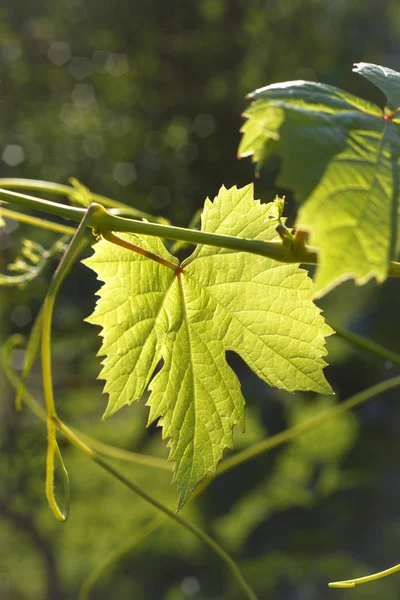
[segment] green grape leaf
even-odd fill
[[[257,255],[208,246],[197,246],[192,255],[180,264],[166,249],[160,239],[124,233],[124,239],[169,261],[171,268],[129,250],[102,240],[94,245],[94,255],[84,261],[103,282],[94,313],[86,320],[102,327],[100,355],[105,356],[100,378],[106,380],[104,391],[110,395],[105,417],[140,398],[148,388],[151,392],[147,403],[150,408],[149,423],[158,420],[171,449],[169,459],[175,462],[174,479],[180,492],[179,507],[183,506],[195,486],[210,472],[214,473],[225,448],[232,448],[232,427],[237,424],[244,428],[244,401],[238,379],[226,361],[225,351],[233,351],[241,356],[255,373],[268,384],[290,391],[303,390],[332,393],[324,375],[325,338],[333,332],[325,323],[319,309],[311,302],[312,282],[306,272],[295,265],[280,263]],[[282,201],[263,205],[253,199],[253,189],[250,185],[241,189],[222,189],[214,202],[206,200],[202,218],[202,231],[261,240],[280,240],[275,230],[277,221],[270,217],[281,213]],[[162,360],[162,367],[153,375]]]
[[[259,168],[273,152],[278,154],[283,158],[278,184],[294,190],[297,198],[301,203],[296,224],[297,228],[310,232],[310,243],[319,248],[319,264],[315,278],[317,295],[321,295],[344,279],[353,278],[361,285],[373,277],[380,283],[387,277],[390,262],[399,253],[398,220],[400,134],[400,116],[396,116],[400,105],[400,74],[390,69],[367,63],[355,64],[354,70],[377,86],[387,98],[387,107],[383,109],[332,86],[312,82],[296,81],[270,85],[251,94],[252,103],[245,113],[247,120],[244,125],[238,156],[252,156]]]

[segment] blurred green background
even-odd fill
[[[381,103],[380,93],[350,71],[354,61],[374,62],[400,70],[400,5],[398,0],[219,0],[139,2],[135,0],[3,0],[0,7],[0,177],[26,177],[66,183],[72,175],[95,191],[185,226],[207,196],[214,196],[220,186],[245,185],[254,179],[251,161],[235,159],[246,92],[270,83],[298,78],[327,82]],[[328,590],[327,581],[359,576],[391,566],[398,560],[400,544],[400,484],[398,467],[400,422],[398,395],[397,390],[372,400],[351,415],[341,417],[290,444],[258,458],[215,480],[206,493],[183,510],[183,515],[200,525],[234,555],[260,599],[305,600],[360,598],[394,600],[400,597],[400,575],[351,590]],[[44,495],[45,427],[26,409],[16,414],[13,393],[0,369],[0,598],[6,600],[74,600],[87,577],[120,545],[133,539],[155,515],[153,510],[72,449],[61,443],[73,487],[70,520],[62,526],[49,513]],[[86,268],[77,264],[61,291],[55,316],[54,357],[56,400],[62,419],[100,439],[138,452],[164,457],[168,454],[157,427],[145,428],[147,413],[144,400],[100,424],[106,400],[96,379],[99,369],[97,330],[81,321],[93,310],[96,281]],[[220,600],[241,598],[223,564],[198,541],[172,523],[158,529],[104,570],[89,594],[91,599]],[[240,376],[247,405],[247,432],[235,431],[236,448],[245,447],[399,372],[392,364],[362,353],[339,339],[330,339],[328,378],[336,391],[334,400],[305,394],[291,395],[272,390],[256,379],[235,354],[228,357]],[[346,283],[320,302],[330,323],[346,326],[399,352],[399,283],[391,280],[378,289],[372,283],[362,289]],[[27,335],[43,299],[51,272],[50,268],[27,289],[0,289],[0,342],[13,332]],[[18,255],[21,239],[28,237],[49,248],[56,236],[8,220],[0,233],[0,270]],[[119,467],[147,490],[174,509],[177,497],[168,472],[125,464]],[[269,202],[277,191],[273,184],[279,161],[271,161],[255,184],[257,197]],[[40,370],[35,366],[30,389],[41,399]],[[12,356],[14,368],[21,368],[23,353],[17,349]],[[296,207],[287,193],[291,218]]]

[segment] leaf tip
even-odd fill
[[[191,491],[189,492],[186,490],[182,492],[181,493],[179,496],[177,507],[175,511],[175,514],[179,512],[182,509],[189,499],[191,494]]]

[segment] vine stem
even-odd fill
[[[259,455],[293,439],[302,434],[351,409],[363,403],[373,397],[391,389],[400,386],[400,376],[397,376],[375,385],[324,411],[310,419],[287,429],[242,451],[237,453],[221,462],[218,474],[222,474],[243,463]]]
[[[169,509],[157,500],[148,494],[107,462],[62,422],[58,417],[54,416],[52,420],[57,428],[64,436],[68,441],[124,485],[154,507],[182,526],[211,548],[226,564],[235,579],[250,600],[257,600],[256,596],[248,585],[240,571],[236,563],[225,550],[203,531],[197,527]]]
[[[0,216],[6,217],[35,227],[52,231],[56,233],[60,233],[66,235],[73,235],[75,232],[75,228],[57,223],[35,217],[0,207]]]
[[[61,195],[70,198],[79,191],[75,187],[57,183],[38,180],[15,178],[0,178],[0,188],[8,188],[28,190],[35,190],[39,192],[46,192],[52,194]],[[141,211],[125,204],[111,199],[102,195],[94,193],[88,190],[93,202],[97,202],[106,207],[120,210],[137,218],[143,218],[157,223],[160,219],[146,212]]]
[[[140,234],[180,241],[192,244],[207,245],[260,255],[285,263],[318,264],[317,249],[306,245],[288,245],[278,241],[274,242],[262,241],[212,233],[157,223],[144,222],[117,216],[110,213],[100,204],[93,203],[91,206],[96,209],[92,213],[92,218],[87,222],[87,226],[95,229],[100,233],[115,231]],[[0,199],[31,209],[44,212],[75,221],[80,222],[86,213],[85,209],[63,205],[54,202],[0,188]],[[390,262],[388,276],[400,278],[400,263]]]
[[[193,229],[189,229],[156,223],[145,222],[121,217],[111,214],[100,204],[93,203],[94,208],[91,219],[87,222],[87,226],[96,229],[100,234],[108,231],[134,233],[190,243],[208,245],[261,255],[283,262],[293,263],[298,262],[315,264],[317,260],[316,249],[309,247],[291,247],[283,245],[280,241],[272,242],[239,238],[232,236],[209,233]],[[7,190],[0,188],[0,199],[26,208],[51,214],[80,223],[85,214],[85,209],[65,205]]]
[[[394,364],[400,366],[400,355],[395,352],[389,350],[374,341],[367,339],[346,329],[339,326],[331,325],[337,335],[347,341],[361,349],[369,353],[379,357],[384,360],[388,360]]]
[[[101,455],[138,465],[157,469],[172,472],[174,466],[167,460],[122,449],[102,442],[74,428],[69,428],[81,439]],[[29,409],[40,419],[46,424],[47,414],[43,407],[30,393],[26,388],[26,379],[18,377],[10,365],[10,355],[12,350],[18,346],[24,346],[25,340],[23,336],[19,334],[11,335],[3,346],[3,361],[2,365],[6,374],[7,378],[17,393],[18,403],[17,410],[20,410],[20,402],[23,400]]]
[[[51,363],[51,336],[52,320],[55,300],[59,289],[74,262],[86,243],[85,238],[87,222],[91,219],[92,213],[97,211],[96,205],[91,205],[86,211],[65,252],[51,280],[39,319],[41,320],[41,350],[43,387],[47,418],[47,443],[46,476],[45,490],[50,509],[58,520],[65,521],[68,515],[68,504],[66,510],[61,511],[56,500],[54,488],[55,458],[57,457],[61,466],[64,479],[64,488],[69,492],[68,474],[65,478],[66,471],[57,442],[55,420],[57,416],[54,399]]]
[[[88,576],[83,583],[80,589],[79,596],[79,600],[88,600],[90,592],[98,580],[107,569],[115,563],[123,556],[160,527],[166,521],[166,517],[163,515],[159,515],[147,523],[127,541],[122,544],[105,558]]]
[[[400,571],[400,564],[399,564],[383,571],[378,572],[374,574],[354,579],[329,583],[329,588],[352,588],[359,584],[371,582],[391,575]]]

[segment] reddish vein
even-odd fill
[[[103,238],[110,242],[129,250],[146,257],[166,267],[171,269],[175,272],[180,271],[180,265],[175,264],[167,259],[123,239],[110,232],[105,232],[101,234]]]

